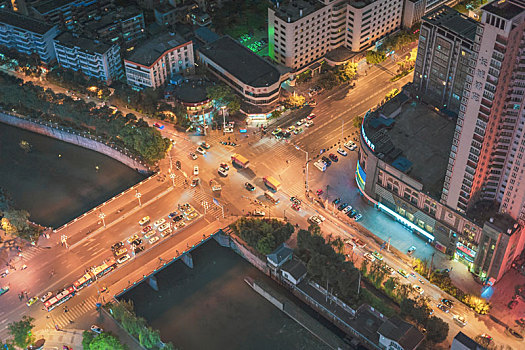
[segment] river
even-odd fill
[[[10,196],[16,208],[27,210],[31,215],[30,220],[45,226],[57,227],[69,221],[142,180],[144,176],[114,159],[93,151],[38,134],[0,123],[0,185]],[[27,141],[31,147],[31,151],[27,152],[19,146],[22,140]]]
[[[326,349],[325,345],[269,302],[250,288],[243,280],[247,276],[258,279],[264,278],[278,289],[276,284],[230,249],[219,246],[213,239],[192,252],[194,268],[190,269],[183,262],[178,261],[156,274],[160,292],[155,292],[146,284],[141,284],[121,297],[133,301],[137,315],[144,317],[152,327],[159,330],[163,341],[170,341],[179,349]]]

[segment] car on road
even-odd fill
[[[205,149],[209,149],[211,146],[207,143],[204,141],[200,143],[200,146]]]
[[[251,183],[247,182],[244,185],[247,190],[250,191],[254,191],[255,189],[255,188]]]
[[[380,252],[374,251],[372,254],[377,260],[382,261],[383,259],[383,258],[382,254],[378,253]]]
[[[123,247],[124,244],[121,242],[117,242],[115,243],[111,246],[111,250],[114,251],[118,250],[122,247]]]
[[[118,250],[114,251],[114,255],[117,257],[123,254],[127,253],[127,249],[124,247],[123,247]]]
[[[227,172],[229,169],[229,167],[227,163],[220,163],[219,167],[225,169]]]
[[[357,238],[353,237],[351,240],[355,245],[361,248],[364,248],[366,245],[366,243],[361,240]]]
[[[177,217],[177,211],[173,211],[175,212],[171,212],[168,216],[169,219],[173,219],[176,215]]]
[[[199,168],[197,165],[195,167],[194,165],[193,174],[194,175],[196,176],[199,175]]]
[[[5,287],[1,287],[0,290],[0,296],[8,292],[10,288],[9,286],[3,286]]]
[[[453,318],[455,322],[459,324],[459,325],[463,327],[467,325],[467,322],[464,316],[456,315],[454,315]]]
[[[343,156],[347,156],[347,152],[343,149],[342,148],[338,148],[337,150],[337,154],[338,153]]]
[[[158,227],[164,224],[167,221],[163,218],[160,219],[154,222],[154,226],[157,227]]]
[[[331,202],[335,205],[336,205],[340,203],[341,202],[341,198],[340,199],[339,197],[335,199]]]
[[[485,340],[486,343],[489,344],[492,342],[493,338],[493,337],[486,333],[483,333],[480,337],[484,340]]]
[[[144,249],[144,246],[136,246],[133,251],[135,255],[136,255],[141,252],[144,251],[145,247]]]
[[[395,274],[395,271],[391,266],[387,265],[383,265],[385,266],[385,270],[389,272],[391,274]]]
[[[134,240],[131,243],[132,246],[135,247],[140,245],[141,243],[142,245],[142,239],[138,238]]]
[[[159,239],[159,237],[155,236],[156,237],[151,237],[153,238],[149,239],[149,243],[152,244],[156,243]]]
[[[450,308],[453,306],[453,301],[445,298],[442,298],[440,301],[441,303]]]
[[[146,225],[148,222],[149,224],[150,218],[149,216],[146,216],[144,217],[139,221],[139,225],[142,226]]]
[[[140,237],[136,234],[135,234],[131,236],[127,239],[127,243],[130,244],[131,244],[131,242],[139,238]]]
[[[350,150],[351,151],[355,150],[357,147],[357,146],[353,141],[349,141],[344,144],[344,147]]]
[[[90,329],[93,332],[97,334],[101,334],[103,331],[104,330],[100,327],[96,325],[92,325]]]
[[[199,157],[194,153],[190,153],[190,159],[191,157],[194,161],[195,160]]]
[[[332,162],[328,157],[324,156],[320,159],[325,162],[326,166],[329,166],[333,163]]]
[[[147,225],[149,226],[145,226],[142,230],[143,233],[146,233],[152,229],[151,225]]]
[[[43,303],[50,299],[53,295],[53,293],[49,291],[50,292],[45,293],[40,299],[41,302]]]
[[[316,115],[312,113],[307,117],[308,120],[312,120],[312,119],[316,118]]]
[[[416,249],[416,247],[414,246],[412,246],[408,249],[407,254],[412,254]]]
[[[174,217],[173,220],[175,222],[177,222],[183,220],[184,216],[182,215],[178,215]]]
[[[122,264],[128,260],[130,259],[130,258],[129,254],[127,254],[122,256],[117,259],[117,263]]]
[[[164,129],[165,126],[157,122],[153,124],[153,126],[161,130]]]
[[[310,127],[314,125],[314,122],[310,120],[308,121],[304,124],[306,128],[307,127]]]
[[[521,317],[521,318],[515,321],[518,324],[522,326],[525,326],[525,317]]]
[[[219,167],[218,170],[218,174],[223,177],[227,177],[228,175],[228,171],[225,169],[221,167]]]
[[[332,160],[334,162],[338,162],[339,159],[338,159],[337,155],[336,155],[332,153],[330,153],[329,156],[330,160]]]
[[[297,203],[293,203],[291,207],[293,207],[291,208],[297,211],[300,211],[300,204]]]
[[[26,304],[28,307],[32,305],[37,301],[38,301],[38,297],[36,296],[32,297],[32,298],[28,300]]]
[[[164,223],[158,227],[158,231],[161,232],[162,232],[169,228],[170,226],[170,224],[168,223]]]
[[[415,285],[414,283],[413,288],[418,294],[422,295],[424,292],[424,291],[419,285]]]
[[[360,221],[358,220],[362,219],[363,215],[359,213],[360,214],[357,214],[354,218],[355,221]]]
[[[438,309],[439,309],[444,312],[447,313],[449,312],[450,308],[443,304],[440,303],[437,305]]]
[[[346,214],[352,210],[353,209],[352,206],[349,205],[343,209],[342,212],[342,213]]]
[[[406,272],[404,269],[398,269],[397,272],[402,276],[406,278],[408,278],[409,274],[408,276],[407,270]]]
[[[252,216],[261,217],[265,216],[265,212],[263,211],[257,210],[253,210],[251,214]]]
[[[523,340],[523,335],[516,329],[509,327],[507,327],[506,332],[510,335],[511,335],[516,338],[520,340]]]
[[[300,126],[303,125],[304,121],[302,120],[300,120],[296,122],[296,126]]]
[[[303,132],[304,131],[303,128],[298,128],[293,131],[294,135],[297,135]]]
[[[293,125],[292,125],[290,126],[286,129],[287,134],[288,133],[290,133],[294,131],[295,130],[295,126]]]
[[[370,261],[370,262],[374,262],[376,260],[374,256],[373,256],[369,253],[368,252],[364,254],[364,258]]]
[[[155,230],[151,230],[147,232],[144,236],[145,239],[148,239],[157,233],[156,232]]]
[[[337,209],[340,211],[341,211],[347,207],[348,205],[348,203],[343,203],[339,205]]]
[[[203,148],[199,146],[196,150],[196,152],[202,155],[205,155],[206,154],[206,150]]]
[[[314,215],[310,217],[309,217],[308,221],[312,222],[310,223],[314,223],[318,225],[319,225],[323,222],[322,221],[319,217],[320,216]]]
[[[282,130],[281,128],[277,128],[272,131],[272,135],[275,136],[283,131]]]

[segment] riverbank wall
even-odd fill
[[[3,111],[0,114],[0,122],[6,124],[66,142],[103,154],[110,157],[135,170],[140,173],[147,175],[153,173],[147,164],[127,150],[120,147],[113,143],[107,143],[88,133],[76,131],[70,128],[62,127],[55,123],[46,122],[39,120],[26,117],[16,114]]]

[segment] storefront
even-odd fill
[[[476,251],[468,247],[462,243],[461,242],[457,242],[456,246],[456,250],[454,256],[455,259],[463,263],[471,269],[473,265],[476,255]]]

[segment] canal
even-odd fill
[[[258,279],[266,278],[267,283],[274,283],[263,274],[230,249],[219,246],[214,240],[210,241],[192,252],[194,268],[190,269],[180,260],[156,274],[160,292],[155,292],[146,284],[141,284],[123,295],[122,299],[133,301],[137,315],[145,318],[152,327],[159,330],[164,341],[170,341],[179,349],[326,349],[325,345],[303,328],[250,288],[243,280],[247,276]]]
[[[0,186],[9,194],[16,208],[27,210],[31,215],[30,220],[45,226],[57,227],[69,221],[142,180],[144,176],[121,163],[102,154],[35,133],[0,123]],[[20,141],[27,141],[32,149],[28,152],[20,146]]]

